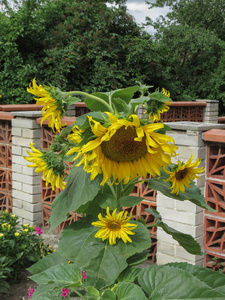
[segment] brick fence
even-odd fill
[[[22,106],[0,106],[0,154],[0,172],[2,180],[0,186],[0,210],[8,209],[18,215],[21,223],[40,224],[46,225],[51,213],[51,203],[59,190],[55,192],[41,180],[41,175],[36,173],[34,169],[27,166],[27,162],[23,157],[28,155],[26,150],[30,148],[30,143],[34,143],[35,147],[47,149],[53,140],[54,134],[47,126],[40,127],[41,107],[33,106],[22,108]],[[181,202],[167,198],[161,194],[149,189],[146,184],[138,184],[132,193],[145,199],[138,205],[128,210],[133,212],[134,218],[145,218],[147,225],[155,222],[154,218],[145,212],[145,208],[157,208],[166,223],[172,227],[194,236],[207,251],[207,255],[205,259],[205,265],[213,268],[212,259],[215,253],[224,263],[224,248],[223,236],[218,243],[217,238],[219,232],[223,232],[225,222],[220,215],[209,214],[201,209],[196,207],[187,201]],[[171,122],[167,116],[172,131],[167,134],[172,136],[179,147],[179,158],[185,161],[191,156],[202,158],[202,166],[207,167],[212,165],[212,161],[221,156],[219,165],[222,169],[225,164],[224,148],[219,148],[221,152],[214,157],[213,150],[211,156],[207,154],[209,141],[201,137],[211,130],[225,128],[225,124],[218,124],[218,101],[208,100],[199,100],[194,102],[195,110],[190,116],[190,102],[175,106],[176,110],[171,114],[174,118],[179,116],[183,118],[182,122]],[[172,239],[159,229],[154,228],[150,232],[153,242],[149,258],[152,263],[157,260],[158,264],[174,261],[186,261],[196,264],[202,264],[204,258],[190,255],[186,252]],[[208,173],[205,174],[196,182],[204,193],[206,187],[206,197],[211,198],[212,191],[209,192]],[[88,110],[83,103],[77,103],[75,112],[73,107],[68,111],[71,116],[77,116],[87,112]],[[73,211],[67,221],[60,225],[59,231],[68,224],[82,217]],[[223,205],[224,198],[218,191],[220,202],[220,213],[225,209]],[[215,184],[223,186],[219,190],[223,189],[225,184],[220,178]],[[193,117],[195,122],[186,122],[186,116]],[[68,125],[74,118],[64,118]],[[138,114],[142,114],[142,108],[139,108]],[[201,122],[195,121],[201,116]],[[216,252],[214,246],[217,240]],[[209,239],[210,233],[213,237]],[[178,106],[181,112],[178,113]],[[210,141],[215,144],[217,141]]]

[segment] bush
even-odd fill
[[[32,226],[25,224],[23,226],[19,226],[18,217],[13,214],[9,214],[5,209],[0,217],[0,293],[7,293],[11,282],[12,283],[15,282],[18,278],[19,271],[23,268],[31,266],[35,262],[37,262],[40,258],[45,257],[47,253],[52,252],[49,245],[45,245],[42,238],[40,237],[41,229],[36,227]],[[36,234],[33,233],[36,231]]]

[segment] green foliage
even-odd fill
[[[119,1],[119,7],[108,7],[105,1],[92,1],[54,0],[50,1],[28,0],[20,2],[13,1],[15,9],[8,4],[8,9],[0,13],[0,25],[1,29],[0,44],[0,91],[2,103],[26,103],[33,102],[32,96],[27,94],[26,89],[32,77],[45,84],[49,82],[66,90],[78,89],[87,91],[106,90],[124,87],[136,83],[132,80],[131,71],[126,64],[126,53],[130,51],[129,46],[124,43],[125,39],[141,38],[141,30],[128,13],[123,1]]]
[[[23,268],[30,266],[30,265],[46,255],[51,251],[49,246],[44,244],[42,238],[32,233],[35,231],[34,227],[27,225],[19,226],[18,217],[5,211],[3,211],[0,217],[0,292],[7,293],[9,288],[9,284],[15,281],[19,276],[19,271]]]

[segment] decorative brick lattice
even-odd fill
[[[209,268],[213,270],[214,271],[218,271],[220,269],[224,270],[223,271],[224,274],[225,272],[225,256],[218,255],[213,253],[207,253],[204,258],[204,264],[206,268]]]
[[[204,107],[202,106],[171,106],[169,110],[161,115],[161,120],[164,122],[171,122],[186,121],[199,122],[203,122],[203,115],[204,117],[203,111]]]
[[[206,177],[207,175],[205,195],[207,204],[211,207],[217,211],[215,212],[211,212],[205,211],[206,214],[204,220],[204,247],[208,254],[205,257],[204,263],[207,268],[211,268],[215,270],[223,268],[224,273],[225,271],[225,170],[225,144],[215,143],[210,143],[207,147],[207,160]]]
[[[10,212],[12,212],[12,146],[11,141],[12,143],[11,126],[11,121],[1,120],[0,123],[0,211],[2,211],[6,209]]]

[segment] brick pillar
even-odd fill
[[[158,192],[157,197],[157,211],[161,214],[163,221],[173,228],[184,233],[192,235],[200,244],[203,248],[203,238],[204,234],[203,225],[203,209],[198,207],[189,201],[180,201],[169,198]],[[173,130],[166,133],[175,139],[175,144],[179,147],[177,152],[179,153],[178,158],[173,160],[175,163],[177,159],[186,162],[190,157],[192,153],[194,162],[197,157],[202,160],[201,164],[205,169],[206,161],[206,145],[202,138],[202,134],[203,132],[212,128],[225,128],[225,124],[207,124],[195,122],[173,122],[167,123],[171,128]],[[204,257],[191,255],[187,252],[169,235],[159,228],[158,227],[157,234],[158,243],[157,248],[157,264],[163,264],[171,262],[185,262],[202,265]],[[205,182],[205,173],[202,173],[201,179],[197,179],[196,182],[204,196]]]
[[[204,109],[204,113],[203,122],[206,123],[218,123],[218,119],[219,101],[217,100],[213,100],[197,99],[196,102],[204,102],[206,103],[206,107]]]
[[[42,212],[41,189],[41,174],[35,172],[35,169],[27,166],[29,163],[23,157],[28,155],[26,150],[30,150],[30,143],[34,143],[35,148],[41,148],[41,130],[40,125],[36,123],[36,118],[41,116],[40,112],[32,111],[23,111],[21,112],[12,112],[14,118],[12,121],[12,186],[13,208],[13,213],[17,215],[22,224],[28,223],[31,225],[40,225],[42,222]]]

